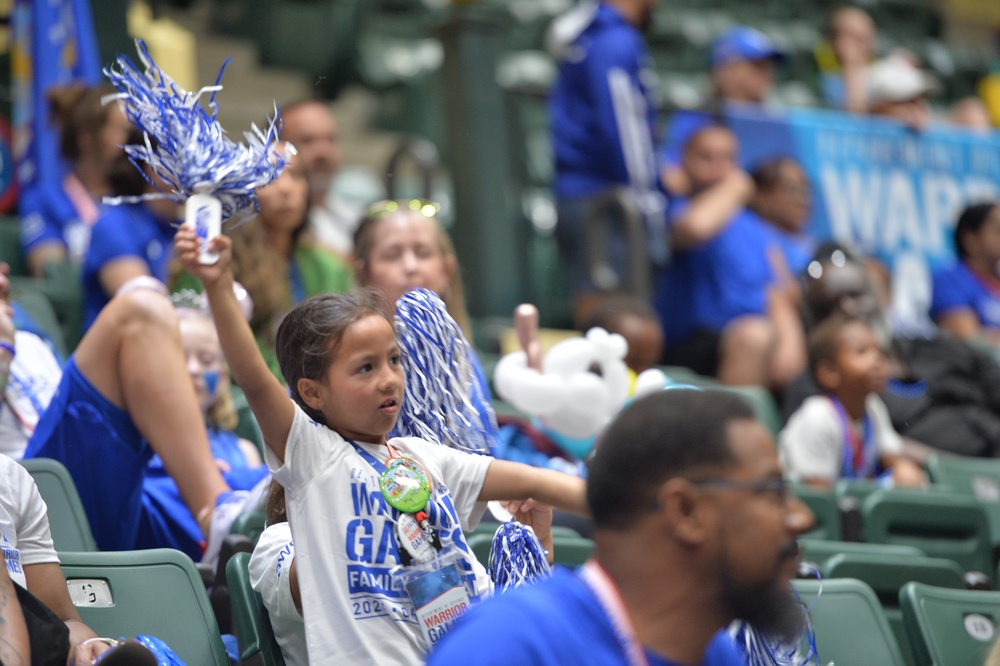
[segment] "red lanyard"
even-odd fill
[[[611,623],[620,646],[630,666],[649,666],[645,651],[637,635],[634,624],[615,583],[595,559],[589,559],[578,573],[594,594]]]

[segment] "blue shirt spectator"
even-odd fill
[[[132,258],[144,263],[149,275],[163,282],[167,277],[174,233],[172,222],[157,218],[145,204],[129,204],[118,206],[108,206],[103,209],[101,219],[94,225],[89,249],[83,266],[82,281],[84,292],[84,330],[88,329],[102,309],[114,295],[106,292],[100,276],[102,269],[115,260]]]

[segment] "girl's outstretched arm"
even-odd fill
[[[589,509],[587,505],[584,480],[578,477],[548,469],[532,467],[524,464],[501,460],[493,460],[490,464],[478,499],[482,501],[501,500],[512,500],[532,498],[566,511],[589,517]]]
[[[233,290],[231,239],[221,234],[211,241],[210,250],[219,253],[220,257],[216,264],[205,265],[199,264],[200,241],[189,227],[181,227],[175,237],[175,249],[186,270],[203,282],[223,351],[236,383],[243,391],[262,431],[265,442],[279,460],[284,461],[286,442],[294,416],[294,407],[285,389],[270,371],[261,354],[249,325],[244,318]]]

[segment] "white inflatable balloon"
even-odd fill
[[[553,346],[543,359],[543,373],[528,367],[525,352],[516,352],[502,357],[494,372],[494,384],[499,396],[519,409],[540,419],[544,425],[569,438],[582,439],[597,435],[629,399],[629,373],[624,361],[627,351],[627,342],[621,335],[608,333],[600,328],[592,328],[584,337],[565,340]],[[661,387],[666,383],[663,373],[657,370],[643,372],[637,385],[647,392]]]

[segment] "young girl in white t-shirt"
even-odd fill
[[[466,453],[413,438],[385,439],[397,418],[403,398],[404,379],[391,308],[379,291],[365,290],[353,295],[324,295],[305,300],[285,317],[275,338],[278,359],[292,398],[268,370],[232,292],[230,240],[220,235],[208,248],[222,256],[214,266],[198,264],[199,240],[184,227],[176,235],[175,250],[188,270],[203,281],[227,360],[260,425],[267,447],[266,458],[275,478],[285,487],[287,508],[295,549],[310,663],[419,663],[424,653],[475,598],[473,561],[463,533],[477,524],[489,500],[533,498],[579,514],[587,514],[583,481],[569,475]],[[453,564],[432,572],[434,565],[450,558]],[[414,582],[415,572],[428,571]]]

